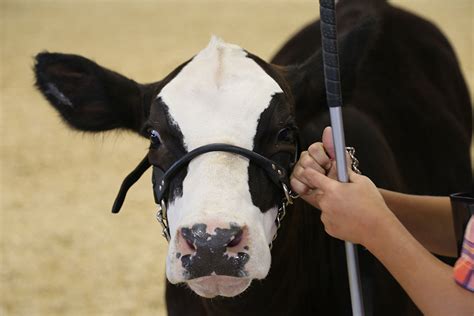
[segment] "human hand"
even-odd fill
[[[304,170],[309,168],[326,175],[332,179],[337,179],[337,171],[335,159],[335,154],[332,136],[332,131],[331,127],[326,127],[323,132],[322,138],[322,142],[316,142],[309,146],[308,150],[301,153],[300,158],[295,166],[294,166],[290,181],[293,191],[303,196],[318,188],[311,187],[307,185],[302,177]],[[350,158],[347,154],[347,163],[349,169],[350,167]],[[318,207],[320,206],[316,205],[314,206]]]
[[[306,194],[314,189],[305,184],[302,178],[301,179],[303,173],[306,168],[311,168],[336,180],[337,176],[334,160],[335,155],[334,150],[331,127],[326,127],[323,132],[322,142],[317,142],[310,145],[307,151],[303,151],[296,165],[294,166],[290,181],[293,191],[297,192],[300,196]]]
[[[331,127],[326,127],[323,133],[322,142],[313,143],[307,151],[303,152],[298,162],[295,166],[291,178],[291,185],[293,190],[301,196],[305,201],[322,210],[321,218],[327,232],[334,237],[359,243],[365,243],[368,235],[387,214],[392,214],[386,205],[378,190],[369,178],[355,174],[351,169],[349,156],[347,156],[348,171],[351,183],[345,184],[334,181],[337,177],[337,173]]]
[[[306,168],[303,172],[301,176],[302,181],[309,187],[313,187],[317,189],[301,196],[307,202],[321,209],[321,219],[328,234],[336,238],[362,244],[367,247],[373,239],[378,237],[385,229],[395,217],[385,203],[382,196],[375,185],[369,178],[355,173],[350,169],[348,170],[349,174],[350,183],[342,183],[332,179],[317,171],[311,168]]]

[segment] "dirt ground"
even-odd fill
[[[164,258],[167,246],[156,223],[149,173],[132,189],[121,213],[113,216],[109,210],[122,179],[142,159],[147,147],[146,142],[131,134],[114,132],[92,135],[74,132],[66,128],[57,115],[33,88],[32,64],[34,54],[44,50],[82,54],[141,82],[158,80],[205,46],[213,33],[268,59],[293,32],[317,16],[316,0],[192,1],[106,1],[40,0],[34,1],[0,0],[1,46],[1,110],[0,115],[1,157],[0,218],[1,224],[0,315],[164,315]],[[453,43],[472,91],[474,85],[473,44],[473,2],[469,0],[446,1],[422,0],[393,1],[432,20],[441,27]]]

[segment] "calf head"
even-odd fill
[[[149,166],[153,166],[153,178],[156,201],[160,207],[166,209],[169,246],[166,269],[167,278],[172,283],[186,282],[195,292],[204,297],[234,296],[244,291],[253,279],[265,279],[270,267],[271,257],[269,246],[277,230],[276,219],[284,194],[282,188],[263,165],[248,155],[250,151],[272,160],[272,167],[287,175],[295,157],[297,139],[294,112],[293,92],[306,93],[309,88],[318,95],[323,95],[323,87],[320,54],[316,54],[313,62],[304,67],[283,68],[268,64],[237,46],[213,38],[207,47],[159,82],[148,84],[139,84],[80,56],[52,53],[41,53],[36,58],[35,70],[38,88],[72,128],[93,132],[119,128],[131,130],[150,139],[150,147],[146,157],[128,180],[134,182]],[[236,154],[227,150],[214,150],[195,155],[184,163],[163,181],[163,173],[171,169],[176,162],[206,145],[218,143],[229,145],[248,153]],[[118,212],[127,188],[125,184],[113,210]],[[158,192],[166,185],[166,192]]]

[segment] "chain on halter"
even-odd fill
[[[286,208],[288,205],[292,205],[295,199],[299,198],[299,195],[292,192],[290,188],[288,188],[283,182],[282,186],[283,190],[285,196],[284,196],[280,207],[279,207],[275,221],[276,229],[275,233],[269,245],[269,248],[272,249],[273,245],[273,241],[277,238],[278,232],[279,228],[280,229],[283,218],[286,216]]]
[[[157,206],[158,210],[157,208],[156,218],[160,224],[162,228],[162,235],[168,242],[171,238],[169,231],[169,225],[167,217],[167,209],[164,200],[162,200]]]
[[[346,151],[347,151],[351,159],[351,168],[354,172],[358,174],[362,174],[362,173],[359,168],[359,162],[355,155],[356,150],[355,149],[354,147],[346,147]]]

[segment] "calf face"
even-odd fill
[[[43,53],[37,56],[36,72],[38,88],[71,126],[82,130],[97,131],[115,128],[129,128],[151,139],[148,155],[148,160],[155,170],[166,170],[177,160],[190,151],[206,144],[224,143],[257,152],[288,168],[296,151],[294,134],[293,106],[283,78],[269,65],[235,45],[227,44],[214,37],[207,47],[160,82],[147,85],[138,84],[79,56]],[[252,280],[265,278],[270,267],[271,256],[269,246],[276,231],[275,219],[282,200],[281,189],[271,182],[266,173],[246,158],[229,152],[214,151],[198,156],[171,179],[166,200],[170,236],[166,270],[168,280],[173,283],[186,282],[197,293],[206,297],[237,295],[246,289]]]

